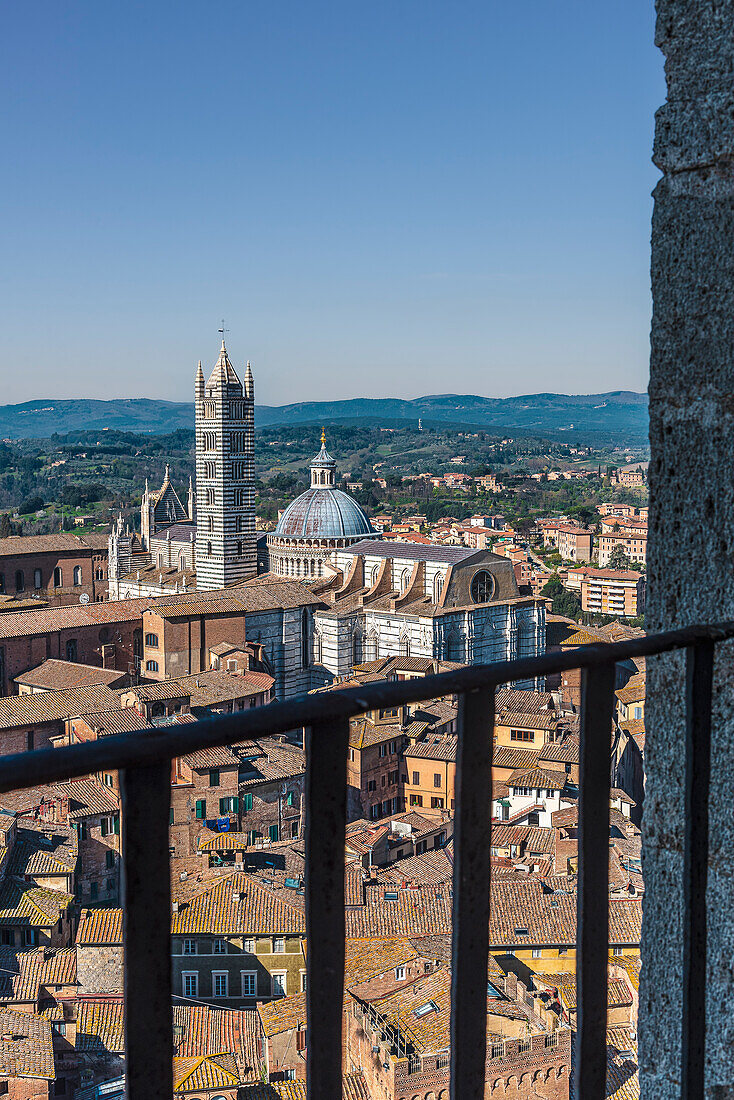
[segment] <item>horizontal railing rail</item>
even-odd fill
[[[605,645],[594,645],[488,665],[471,666],[419,679],[381,682],[301,696],[259,708],[182,725],[111,736],[97,741],[0,757],[0,793],[105,771],[119,769],[122,798],[125,972],[126,1090],[131,1100],[171,1100],[173,1043],[171,1012],[169,826],[171,760],[199,750],[306,727],[306,896],[308,1057],[307,1088],[309,1100],[341,1100],[344,949],[344,840],[346,824],[346,765],[350,718],[371,710],[455,695],[459,696],[454,845],[451,1071],[451,1100],[482,1100],[487,1056],[487,990],[476,975],[486,973],[489,950],[491,811],[491,730],[494,723],[494,691],[501,685],[581,669],[579,878],[577,928],[578,1034],[575,1058],[575,1093],[584,1100],[604,1100],[606,1081],[610,747],[614,708],[615,663],[681,649],[687,650],[684,873],[684,981],[682,1051],[683,1098],[690,1100],[703,1092],[705,1013],[706,908],[712,676],[714,644],[734,637],[734,622],[700,625]]]

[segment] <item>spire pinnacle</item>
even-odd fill
[[[321,441],[322,446],[325,446],[325,441],[326,443],[325,436],[325,427],[322,426]]]

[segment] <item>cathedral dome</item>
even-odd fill
[[[334,487],[312,486],[286,508],[275,530],[275,535],[287,538],[323,539],[358,538],[368,537],[375,533],[360,505],[349,495]]]

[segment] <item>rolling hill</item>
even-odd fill
[[[621,442],[645,442],[648,428],[647,394],[615,390],[604,394],[572,395],[546,393],[498,399],[471,395],[430,395],[411,400],[361,398],[323,402],[303,402],[281,406],[256,406],[256,422],[258,427],[337,422],[401,422],[423,420],[425,425],[452,424],[465,428],[471,426],[501,433],[509,432],[556,437],[558,433],[601,433]],[[0,438],[43,438],[79,429],[93,430],[112,429],[127,431],[162,433],[181,428],[193,428],[193,403],[179,403],[153,399],[73,400],[46,399],[0,407]]]

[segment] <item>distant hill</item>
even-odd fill
[[[367,421],[384,423],[423,420],[426,424],[447,423],[495,431],[554,436],[567,432],[604,434],[621,442],[642,442],[647,438],[648,424],[647,394],[615,390],[605,394],[573,395],[546,393],[499,399],[468,395],[432,395],[409,400],[389,398],[296,403],[282,406],[256,406],[256,422],[259,427],[316,423]],[[78,429],[97,430],[107,429],[159,433],[193,427],[193,404],[149,399],[79,400],[42,400],[0,407],[0,438],[41,438]]]

